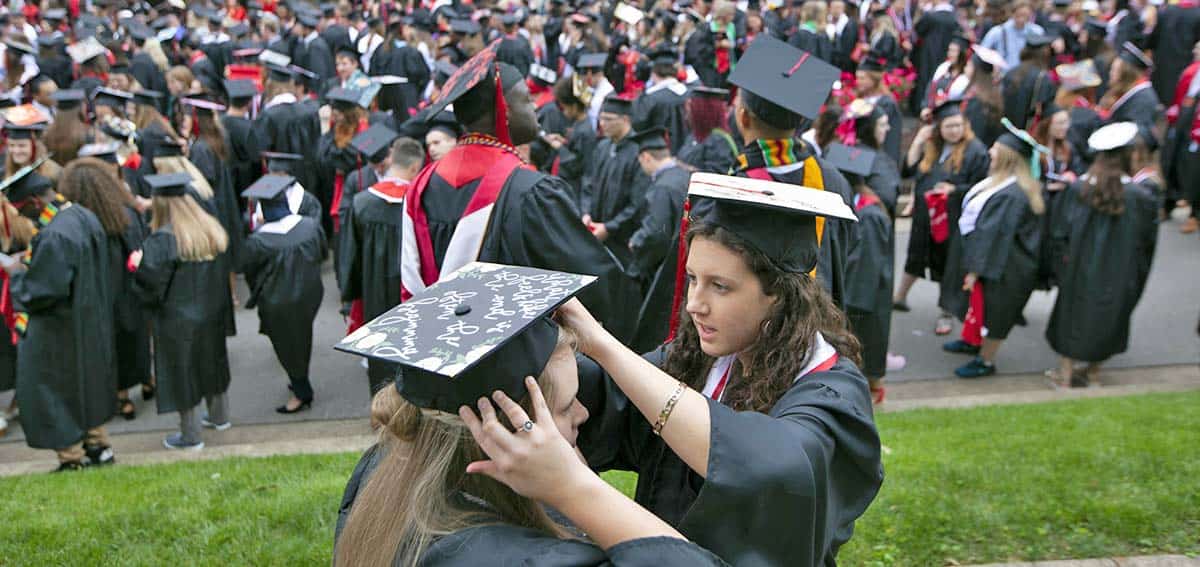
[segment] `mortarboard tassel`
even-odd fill
[[[512,142],[509,133],[508,125],[507,106],[504,96],[499,65],[495,64],[495,131],[496,137],[499,141],[508,146],[512,146]]]
[[[677,332],[680,318],[679,311],[683,296],[686,278],[687,243],[686,236],[690,222],[690,199],[685,199],[679,234],[675,285],[670,315],[669,332],[663,344],[668,344],[674,340]]]

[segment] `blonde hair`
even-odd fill
[[[1031,209],[1035,215],[1043,214],[1045,207],[1040,183],[1032,177],[1029,158],[1002,144],[995,144],[996,159],[991,162],[992,179],[998,181],[1011,176],[1016,178],[1018,184],[1027,197]]]
[[[192,188],[200,198],[207,201],[213,198],[214,191],[203,174],[188,158],[181,156],[167,156],[163,157],[154,157],[153,162],[157,174],[188,173],[192,178]]]
[[[876,17],[871,21],[874,28],[869,41],[873,45],[885,33],[890,33],[898,42],[900,36],[899,32],[894,21],[890,15],[885,13]]]
[[[228,243],[228,236],[218,220],[203,210],[190,194],[179,196],[154,196],[152,200],[152,211],[151,228],[157,230],[169,224],[176,241],[178,256],[184,261],[194,262],[211,261],[226,250]]]
[[[33,221],[25,217],[11,204],[4,193],[0,191],[0,232],[0,244],[5,252],[21,250],[27,247],[31,241],[35,233]]]
[[[195,78],[195,76],[189,68],[181,65],[177,65],[167,70],[165,80],[179,82],[184,85],[185,92],[190,88]]]
[[[379,463],[356,498],[334,552],[334,564],[340,566],[390,566],[398,559],[400,564],[415,566],[436,538],[473,526],[504,523],[526,527],[559,537],[567,537],[567,533],[551,519],[537,502],[519,495],[506,486],[484,475],[465,473],[466,465],[487,458],[458,415],[432,410],[423,410],[405,401],[390,384],[378,392],[372,400],[371,422],[379,427]],[[574,352],[574,333],[560,327],[557,346],[551,358]],[[455,496],[456,492],[462,492],[481,499],[491,506],[492,513],[464,507]],[[547,400],[552,399],[554,384],[544,370],[538,381]],[[501,422],[510,427],[503,412],[498,412]],[[521,405],[530,411],[527,398]]]
[[[163,50],[159,41],[155,38],[150,38],[145,40],[142,46],[142,51],[148,54],[152,61],[161,72],[167,72],[170,67],[169,60]]]

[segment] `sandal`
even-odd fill
[[[1055,390],[1062,390],[1070,388],[1069,379],[1064,378],[1060,372],[1056,369],[1045,370],[1044,375],[1047,379],[1048,386]]]
[[[953,319],[949,317],[939,317],[935,325],[935,334],[942,336],[950,334],[953,329]]]
[[[118,399],[118,412],[125,420],[132,420],[136,418],[136,407],[130,399],[127,398],[123,399]]]

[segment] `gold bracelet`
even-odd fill
[[[660,436],[662,431],[674,408],[687,386],[681,381],[677,381],[676,388],[661,411],[656,422],[653,426],[652,431],[656,436]]]

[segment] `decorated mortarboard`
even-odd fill
[[[455,413],[461,405],[470,406],[498,389],[518,402],[526,397],[525,376],[540,376],[558,344],[559,327],[550,319],[555,309],[594,282],[597,277],[523,267],[475,262],[463,267],[356,330],[335,346],[337,350],[401,365],[394,385],[402,397],[419,408]]]
[[[856,217],[839,194],[786,183],[706,173],[695,173],[691,176],[688,190],[691,222],[716,225],[737,235],[771,259],[779,269],[793,273],[809,273],[815,268],[819,253],[819,242],[816,227],[816,217],[831,217],[854,221]]]
[[[72,60],[77,64],[83,64],[106,53],[105,47],[94,37],[89,37],[66,47],[67,51]]]
[[[666,138],[666,128],[660,126],[649,128],[640,132],[634,133],[630,139],[637,144],[639,152],[643,151],[652,150],[665,149],[669,148]]]
[[[242,197],[250,199],[265,200],[274,200],[281,197],[289,186],[295,183],[295,178],[290,175],[271,173],[261,177],[241,193]]]
[[[77,153],[77,157],[92,157],[112,164],[116,164],[120,162],[119,152],[121,144],[117,142],[107,142],[105,143],[96,143],[86,144],[80,147]]]
[[[727,89],[707,86],[702,84],[696,86],[691,89],[690,94],[696,97],[714,98],[724,100],[728,100],[731,92]]]
[[[472,35],[480,33],[481,29],[478,23],[470,19],[460,18],[455,18],[450,21],[450,32],[466,35]]]
[[[45,131],[46,127],[46,123],[26,124],[18,124],[10,122],[6,122],[3,127],[4,135],[11,140],[23,140],[34,139],[36,136]]]
[[[615,18],[624,22],[630,25],[637,25],[645,16],[643,11],[635,7],[620,1],[616,7],[614,13]]]
[[[1089,136],[1087,142],[1090,149],[1094,151],[1109,151],[1126,147],[1134,144],[1139,133],[1139,128],[1137,124],[1132,122],[1116,122],[1100,127]]]
[[[823,159],[840,171],[862,177],[870,176],[876,155],[876,151],[860,146],[849,146],[839,143],[831,143],[822,155]]]
[[[120,108],[124,108],[127,103],[134,100],[134,95],[128,92],[104,87],[100,87],[93,92],[92,99],[93,105],[102,105]]]
[[[443,85],[436,102],[429,106],[428,117],[433,117],[453,103],[457,118],[463,123],[468,124],[490,112],[494,114],[494,128],[496,137],[503,143],[510,144],[507,115],[507,106],[503,93],[514,85],[524,81],[523,75],[513,66],[497,61],[497,49],[502,40],[497,39],[463,64]]]
[[[799,116],[814,120],[828,97],[834,83],[840,76],[839,69],[806,52],[774,38],[763,35],[754,41],[739,60],[738,67],[729,75],[729,82],[742,88],[742,102],[760,119],[778,128],[796,128],[799,124]]]
[[[177,173],[148,175],[144,179],[151,189],[154,196],[171,197],[176,197],[185,195],[192,181],[191,174],[184,172]]]
[[[592,69],[603,69],[607,61],[607,53],[584,53],[579,56],[576,68],[581,70]]]
[[[1055,67],[1055,71],[1059,79],[1060,87],[1068,91],[1074,91],[1098,86],[1103,82],[1092,59],[1088,59],[1078,62],[1061,64]]]
[[[1142,70],[1148,70],[1153,68],[1153,61],[1140,49],[1131,42],[1126,41],[1121,47],[1118,57],[1122,60]]]
[[[577,24],[585,25],[590,23],[593,21],[593,17],[589,14],[581,12],[576,12],[569,15],[569,20]]]
[[[1041,179],[1039,154],[1049,154],[1049,149],[1042,145],[1029,133],[1016,127],[1006,116],[1000,119],[1006,130],[997,138],[995,143],[1000,144],[1013,150],[1030,163],[1031,176],[1035,179]]]
[[[10,38],[4,38],[3,43],[7,48],[24,54],[36,56],[38,53],[36,49],[31,45],[25,42]]]
[[[1036,48],[1044,47],[1050,45],[1054,39],[1054,37],[1048,34],[1038,33],[1028,33],[1026,36],[1026,46]]]
[[[51,99],[55,104],[56,108],[63,110],[74,108],[80,106],[86,97],[86,92],[81,89],[64,89],[56,91],[51,95]]]
[[[211,112],[220,112],[226,110],[226,106],[214,101],[191,97],[185,97],[180,99],[180,103],[191,108]]]
[[[973,51],[977,66],[981,63],[985,70],[990,72],[994,70],[1002,72],[1006,70],[1008,66],[1006,60],[1003,55],[996,51],[979,45],[973,46]]]
[[[632,115],[633,107],[633,103],[632,99],[624,98],[614,93],[606,97],[603,102],[600,109],[600,113],[608,113],[626,116]]]
[[[537,63],[534,63],[530,65],[529,73],[530,77],[546,85],[553,85],[557,82],[558,76],[554,70]]]
[[[377,123],[366,130],[358,134],[351,139],[351,145],[373,163],[379,163],[385,159],[392,143],[399,135],[394,131],[381,123]]]
[[[4,193],[9,201],[13,203],[18,203],[43,192],[53,186],[53,181],[35,172],[49,157],[43,156],[34,162],[19,169],[0,183],[0,192]]]
[[[47,113],[31,103],[7,108],[2,111],[6,126],[11,125],[20,126],[43,125],[51,121],[51,117]]]
[[[291,59],[288,55],[269,49],[265,49],[258,54],[259,61],[268,66],[274,66],[282,68],[286,68],[291,63]]]
[[[226,94],[231,101],[244,101],[253,98],[258,92],[254,81],[247,79],[226,79],[223,84]]]
[[[960,98],[948,98],[942,100],[933,108],[932,115],[935,122],[954,116],[962,115],[964,100]]]
[[[264,48],[257,46],[250,46],[236,49],[231,51],[231,56],[236,60],[245,60],[258,58],[264,50]]]
[[[140,105],[157,107],[160,101],[163,97],[163,93],[154,90],[144,89],[137,92],[133,93],[134,102]]]
[[[381,88],[379,84],[375,83],[366,78],[364,85],[360,88],[346,88],[338,87],[330,90],[326,95],[326,99],[334,106],[350,107],[357,106],[366,109],[370,107],[371,103]]]

